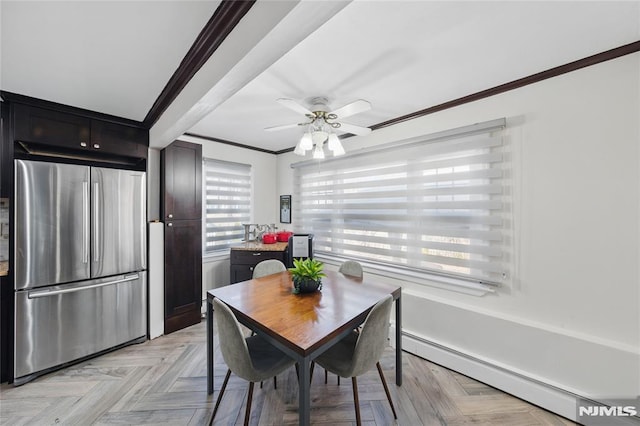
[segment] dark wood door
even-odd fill
[[[146,158],[148,149],[148,130],[141,128],[103,121],[97,120],[91,120],[91,148],[104,152],[129,157]]]
[[[181,220],[165,222],[165,335],[191,325],[199,323],[201,315],[202,291],[201,226],[200,220]]]
[[[201,219],[202,212],[201,208],[202,204],[202,162],[201,145],[180,141],[176,141],[163,150],[164,187],[163,216],[165,221],[171,219],[180,220]]]
[[[162,188],[161,215],[165,224],[165,245],[164,249],[165,267],[164,271],[165,307],[165,334],[169,333],[200,322],[202,295],[202,231],[201,212],[202,186],[201,179],[202,168],[201,145],[175,141],[161,152],[162,174]]]

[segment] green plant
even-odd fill
[[[297,293],[310,291],[314,291],[321,288],[321,278],[326,276],[322,271],[324,266],[320,261],[309,258],[305,259],[293,259],[294,267],[289,269],[293,278],[294,288],[294,293]],[[315,283],[315,289],[313,285],[310,288],[309,282]]]

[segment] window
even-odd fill
[[[301,232],[314,233],[314,249],[318,254],[371,262],[389,267],[456,277],[483,283],[500,283],[506,278],[508,269],[508,217],[509,203],[505,171],[507,167],[501,132],[504,120],[490,122],[386,145],[330,160],[305,162],[295,165],[295,213],[298,220],[296,228]]]
[[[208,159],[204,158],[203,163],[204,175],[203,230],[203,254],[225,253],[231,245],[241,242],[244,237],[244,228],[242,224],[251,222],[251,165]]]

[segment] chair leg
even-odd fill
[[[325,379],[324,383],[327,384],[328,382],[328,372],[325,368],[324,377],[325,375]]]
[[[277,389],[277,381],[276,376],[273,377],[274,381],[274,389]],[[261,380],[260,385],[260,389],[264,388],[263,387],[263,383]]]
[[[397,419],[397,415],[391,397],[387,384],[386,380],[383,373],[381,366],[379,362],[377,362],[376,365],[383,385],[385,392],[393,413],[395,419]]]
[[[252,398],[254,386],[254,383],[250,381],[247,399],[247,403],[245,413],[244,426],[248,426],[249,424],[251,408]]]
[[[337,385],[340,386],[340,377],[338,374],[337,379]]]
[[[356,422],[357,426],[361,426],[361,418],[360,414],[359,401],[357,384],[357,380],[355,376],[353,377],[352,378],[352,382],[354,401],[354,405],[356,413]]]
[[[231,373],[231,369],[228,369],[218,396],[214,409],[209,425],[213,425],[213,420],[216,414],[219,407],[220,403],[228,382]]]
[[[309,378],[310,384],[312,381],[313,375],[315,364],[316,363],[312,361],[310,368],[310,380]]]

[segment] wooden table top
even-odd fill
[[[400,296],[401,286],[379,283],[367,278],[363,279],[346,276],[337,272],[325,271],[327,276],[322,279],[322,289],[317,292],[297,295],[292,293],[292,281],[289,271],[246,281],[208,291],[208,297],[216,297],[231,307],[240,321],[257,330],[261,330],[289,347],[304,357],[339,333],[362,323],[371,308],[386,295],[391,294],[396,298]]]

